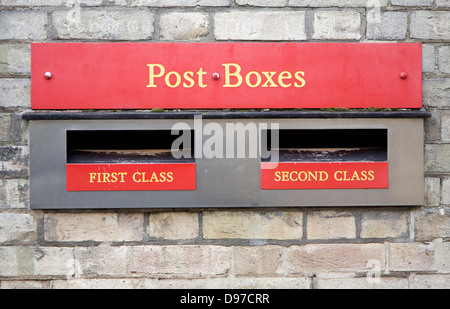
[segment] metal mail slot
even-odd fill
[[[99,117],[97,113],[55,113],[30,113],[23,116],[30,121],[30,199],[32,209],[97,209],[120,208],[199,208],[248,207],[387,206],[406,206],[421,205],[423,201],[423,119],[428,113],[406,115],[397,113],[368,116],[368,114],[345,117],[331,113],[310,116],[270,113],[242,114],[204,113],[199,125],[196,113],[184,113],[144,114],[107,114]],[[210,156],[202,153],[212,142],[212,128],[225,134],[223,140],[215,139],[215,147],[233,147],[236,154],[239,147],[245,147],[245,156]],[[174,149],[173,145],[178,136],[172,134],[172,130],[179,122],[184,125],[192,142]],[[251,133],[235,129],[257,127],[258,143],[250,142]],[[231,136],[236,137],[230,145]],[[278,135],[278,141],[271,137]],[[241,134],[247,138],[237,138]]]

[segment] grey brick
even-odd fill
[[[28,184],[28,180],[22,179],[4,179],[0,181],[0,209],[24,209],[28,208],[28,196],[29,196],[28,192],[29,188]]]
[[[258,6],[265,7],[263,6],[272,7],[285,7],[286,5],[286,0],[236,0],[236,4],[239,5]]]
[[[450,11],[415,11],[411,13],[410,31],[410,35],[412,38],[432,40],[450,40]]]
[[[367,24],[367,31],[366,35],[368,39],[384,39],[388,40],[405,39],[407,32],[407,12],[382,12],[381,15],[381,23],[374,23],[372,22]]]
[[[306,40],[305,25],[305,12],[299,11],[294,12],[290,11],[235,11],[233,12],[226,12],[216,13],[214,18],[215,28],[215,36],[217,40]]]
[[[450,0],[436,0],[436,6],[439,7],[450,7]]]
[[[78,4],[86,6],[92,6],[101,5],[103,0],[1,0],[1,4],[5,6],[70,6],[74,5],[75,1],[77,1]],[[121,0],[124,1],[126,0]]]
[[[29,44],[0,44],[0,74],[30,74],[31,60],[31,49]]]
[[[393,5],[402,6],[432,6],[434,0],[391,0],[391,4]]]
[[[314,14],[314,20],[313,24],[314,30],[313,39],[338,40],[359,40],[361,37],[361,17],[359,13],[354,11],[319,11]]]
[[[450,46],[442,46],[438,48],[439,66],[439,71],[443,73],[450,73]]]
[[[140,6],[163,7],[183,7],[204,6],[229,6],[232,0],[132,0],[131,5],[134,6]]]
[[[28,177],[28,171],[29,151],[28,147],[22,146],[5,146],[0,148],[0,177],[8,177],[15,178]]]
[[[138,10],[134,11],[124,10],[125,11],[118,10],[98,11],[84,9],[80,9],[79,12],[65,11],[59,11],[53,12],[53,22],[57,37],[61,39],[80,39],[103,40],[145,40],[152,39],[154,28],[153,24],[154,20],[154,15],[150,12]]]
[[[441,196],[441,182],[440,178],[434,178],[429,177],[425,178],[425,201],[427,206],[432,207],[440,206]]]
[[[191,13],[178,13],[177,12],[173,13],[163,14],[160,18],[160,33],[161,39],[166,40],[191,40],[200,39],[206,37],[209,33],[209,15],[206,13],[199,13],[195,12]]]
[[[450,107],[450,79],[423,79],[423,102],[425,106],[432,107],[440,107],[438,108],[446,107]]]
[[[423,44],[422,47],[422,66],[423,72],[433,72],[435,71],[436,63],[435,49],[434,45],[430,44]]]
[[[9,246],[0,247],[0,277],[33,276],[64,276],[68,278],[72,277],[75,272],[75,262],[73,253],[74,249],[71,248],[41,247]]]
[[[0,213],[0,244],[11,243],[22,243],[33,242],[37,241],[36,222],[31,214],[27,214]]]
[[[308,7],[368,7],[369,1],[367,0],[348,0],[344,1],[340,0],[289,0],[289,6]],[[388,0],[379,0],[380,7],[387,6]]]
[[[429,173],[450,173],[450,144],[426,144],[425,147],[425,171]]]
[[[0,113],[0,142],[17,142],[21,140],[22,131],[21,128],[22,122],[20,116],[15,114],[5,113]]]
[[[6,78],[4,79],[0,79],[0,107],[18,107],[29,108],[31,104],[31,83],[30,79],[10,79]]]
[[[45,40],[47,37],[47,13],[39,11],[0,11],[0,39],[5,40]]]

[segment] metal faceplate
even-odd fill
[[[32,209],[102,209],[125,208],[183,208],[268,207],[365,206],[417,206],[423,203],[424,180],[423,171],[423,119],[383,119],[203,119],[200,126],[194,119],[106,120],[30,120],[30,197]],[[237,155],[237,149],[242,146],[242,139],[237,138],[239,132],[232,138],[226,130],[238,124],[245,126],[249,124],[257,128],[260,136],[263,129],[276,127],[280,130],[346,130],[377,129],[387,131],[387,159],[385,166],[388,173],[387,186],[383,188],[336,188],[294,189],[290,188],[262,189],[262,174],[261,141],[255,144],[245,139],[245,153],[243,157]],[[187,173],[184,177],[194,177],[185,180],[191,184],[183,190],[173,189],[169,186],[145,190],[139,187],[132,190],[122,189],[99,189],[95,191],[68,191],[68,164],[68,132],[88,131],[171,131],[175,124],[179,124],[194,131],[195,139],[192,145],[197,154],[190,164],[194,164],[195,173]],[[205,149],[214,149],[210,147],[212,142],[225,148],[233,146],[236,151],[234,156],[214,157],[210,158]],[[92,174],[90,179],[79,180],[87,182],[99,180]],[[221,136],[213,135],[222,130],[223,136],[222,140],[213,140]],[[142,173],[136,175],[135,180],[144,180]],[[137,159],[133,164],[149,163]],[[370,165],[373,159],[368,158],[366,163]],[[120,161],[115,164],[125,164],[130,163]],[[163,162],[170,169],[170,162]],[[104,162],[107,167],[111,162]]]

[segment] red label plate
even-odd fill
[[[273,108],[326,108],[331,107],[364,108],[374,107],[385,108],[422,108],[422,90],[421,45],[413,43],[104,43],[32,43],[32,109],[149,109],[153,108],[176,109]],[[51,72],[51,77],[45,75]]]
[[[67,191],[142,191],[165,190],[196,190],[196,167],[195,163],[178,163],[176,164],[67,164],[66,168],[67,184]]]
[[[287,163],[261,163],[261,188],[264,190],[279,189],[277,190],[288,189],[373,189],[377,188],[386,190],[389,186],[388,167],[388,162],[328,162],[315,163],[310,162],[292,163]]]

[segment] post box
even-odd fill
[[[103,113],[100,118],[98,113],[27,113],[22,116],[30,121],[30,159],[31,207],[35,209],[128,208],[275,207],[312,206],[404,206],[421,205],[423,200],[423,118],[429,116],[426,111],[404,112],[387,112],[333,113],[325,112],[246,113],[226,113],[149,113]],[[182,124],[183,130],[173,130]],[[184,132],[183,143],[178,141]]]
[[[431,115],[422,108],[421,69],[421,44],[252,43],[43,43],[32,45],[32,111],[23,114],[23,118],[30,121],[30,199],[32,209],[176,208],[372,206],[414,206],[423,204],[423,119]],[[71,61],[76,52],[78,62]]]

